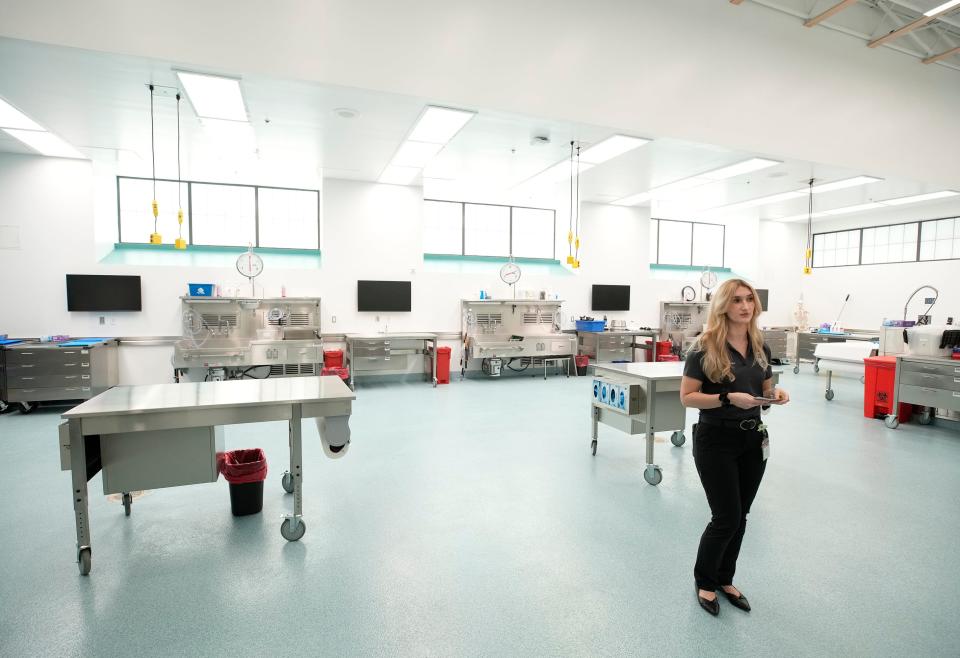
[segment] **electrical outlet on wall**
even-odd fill
[[[334,315],[335,316],[331,316],[331,322],[335,324],[337,320],[336,321],[336,316]]]

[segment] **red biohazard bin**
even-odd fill
[[[263,450],[259,448],[236,450],[218,454],[218,468],[228,482],[230,491],[231,508],[233,516],[241,516],[259,513],[262,509],[263,499],[263,483],[267,474],[267,461]]]
[[[657,341],[655,344],[656,362],[665,361],[669,361],[678,360],[678,358],[665,358],[676,356],[671,354],[672,346],[672,341]]]
[[[437,347],[436,377],[438,384],[449,384],[450,380],[450,363],[452,351],[450,347]],[[428,350],[427,354],[429,358],[433,358],[433,350]]]
[[[579,376],[585,376],[589,362],[589,355],[576,355],[574,359],[578,377]]]
[[[343,367],[343,350],[330,350],[328,351],[324,350],[324,366],[328,368],[339,368]]]
[[[896,368],[896,357],[892,356],[865,357],[864,416],[868,418],[884,417],[893,413],[893,403]],[[912,412],[912,404],[900,403],[897,415],[899,422],[903,423],[908,421]]]
[[[349,368],[341,367],[323,367],[321,371],[321,375],[334,375],[338,376],[342,379],[345,380],[349,379]]]

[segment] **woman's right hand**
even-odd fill
[[[766,403],[756,400],[751,394],[740,392],[733,392],[728,394],[728,398],[732,405],[745,410],[755,408],[761,406]]]

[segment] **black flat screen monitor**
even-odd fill
[[[755,289],[757,293],[761,307],[762,311],[768,311],[768,289]]]
[[[379,312],[411,312],[411,281],[380,281],[358,280],[357,301],[358,311]]]
[[[591,307],[593,311],[626,311],[630,310],[630,285],[595,285],[592,286],[592,303]]]
[[[95,312],[114,311],[141,311],[141,277],[133,275],[90,275],[66,274],[66,283],[68,312],[89,311]]]

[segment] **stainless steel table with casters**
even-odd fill
[[[223,452],[223,425],[287,420],[290,469],[282,477],[283,488],[293,495],[293,513],[285,515],[280,531],[287,541],[298,541],[306,532],[302,516],[302,418],[315,418],[326,456],[336,458],[345,455],[350,441],[349,419],[355,394],[337,376],[326,376],[115,387],[64,413],[59,430],[61,469],[71,471],[79,569],[84,576],[90,572],[92,552],[88,504],[87,482],[102,469],[104,494],[121,493],[125,509],[129,515],[132,491],[212,482],[218,478],[218,454]]]

